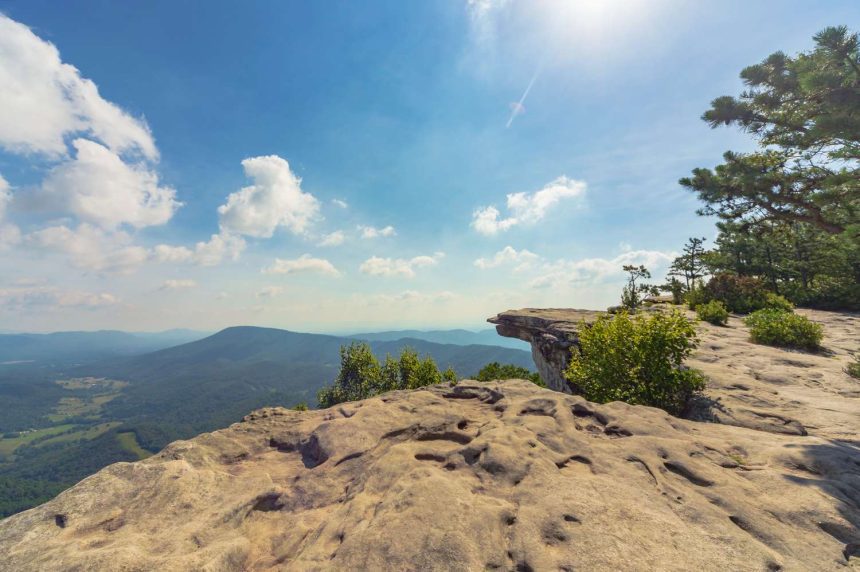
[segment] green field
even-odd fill
[[[91,426],[83,427],[77,430],[62,434],[44,440],[34,445],[36,447],[40,447],[56,443],[77,441],[82,439],[91,440],[105,433],[111,429],[120,425],[120,422],[108,422]]]
[[[29,431],[25,433],[21,433],[18,437],[12,438],[4,438],[0,439],[0,457],[8,457],[18,448],[28,444],[40,438],[63,433],[75,427],[73,424],[64,424],[56,426],[42,429]]]
[[[111,379],[89,377],[85,378],[75,378],[64,380],[56,380],[56,384],[67,390],[83,393],[84,395],[63,397],[58,402],[54,413],[48,416],[51,421],[59,422],[72,417],[87,417],[94,420],[98,419],[104,405],[120,395],[123,388],[128,385],[127,382]]]
[[[143,459],[152,455],[152,453],[140,447],[134,432],[120,432],[115,436],[123,449],[135,455],[137,455],[139,459]]]

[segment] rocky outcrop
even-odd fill
[[[601,313],[587,310],[555,309],[534,309],[528,308],[501,313],[487,320],[495,325],[497,332],[502,336],[520,339],[531,344],[532,354],[536,366],[542,378],[550,389],[567,393],[577,393],[563,375],[570,361],[571,348],[578,343],[578,330],[585,324],[593,322]]]
[[[754,344],[749,341],[748,331],[739,316],[731,316],[726,327],[715,326],[705,322],[698,322],[699,348],[686,363],[702,371],[708,376],[707,388],[702,397],[696,400],[688,416],[694,419],[734,425],[771,432],[800,435],[812,434],[835,439],[856,439],[860,423],[860,383],[846,375],[843,369],[853,353],[860,351],[860,315],[800,309],[796,311],[823,325],[825,334],[824,349],[816,354]],[[569,363],[572,348],[578,341],[577,331],[584,325],[592,322],[602,313],[582,310],[556,309],[523,309],[504,312],[488,320],[496,325],[499,335],[530,341],[537,368],[551,388],[576,393],[561,374]]]
[[[810,312],[811,318],[825,322],[827,353],[813,355],[751,345],[737,320],[719,331],[703,324],[702,345],[694,360],[713,380],[708,393],[721,423],[677,419],[658,409],[617,403],[599,405],[522,381],[470,382],[398,392],[322,410],[299,412],[278,408],[262,409],[226,429],[172,444],[144,462],[112,464],[44,505],[0,521],[0,571],[85,570],[161,571],[318,570],[562,570],[839,571],[860,566],[860,448],[857,382],[841,372],[849,351],[858,351],[858,317]],[[804,430],[775,431],[768,423],[790,412]],[[756,416],[765,425],[753,426],[744,415]],[[567,331],[554,324],[551,335]]]
[[[0,522],[0,569],[5,571],[54,570],[700,570],[842,570],[857,558],[860,539],[860,461],[856,444],[806,436],[766,433],[738,427],[675,419],[659,409],[615,403],[601,405],[518,381],[484,383],[470,382],[390,394],[321,411],[260,410],[227,429],[173,444],[147,461],[113,464],[43,505]]]

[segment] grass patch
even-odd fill
[[[844,371],[850,376],[857,379],[860,379],[860,353],[855,357],[854,361],[847,366]]]
[[[105,433],[111,429],[121,425],[121,422],[107,422],[96,425],[82,428],[77,430],[51,437],[34,445],[40,447],[47,445],[64,442],[69,442],[81,440],[91,440]]]
[[[7,457],[13,454],[15,450],[22,446],[27,445],[38,439],[48,436],[61,434],[74,428],[75,424],[64,424],[52,427],[22,432],[17,437],[0,439],[0,457]]]
[[[119,396],[122,390],[128,383],[123,381],[101,378],[86,377],[88,378],[75,378],[64,380],[58,380],[54,382],[67,390],[84,394],[60,398],[53,414],[47,416],[51,421],[58,422],[74,417],[88,417],[94,419],[98,419],[104,405]]]
[[[144,459],[152,455],[152,453],[142,448],[137,441],[136,434],[131,431],[126,432],[121,432],[116,435],[117,440],[123,449],[135,455],[140,459]]]

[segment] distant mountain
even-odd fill
[[[164,439],[185,436],[233,422],[252,409],[266,405],[292,405],[303,400],[314,406],[317,391],[334,379],[339,368],[339,347],[357,341],[352,338],[292,332],[278,329],[243,326],[228,328],[203,339],[139,356],[119,358],[77,368],[74,374],[100,376],[131,382],[120,396],[105,406],[105,413],[111,418],[137,422],[149,422],[158,419],[162,427],[177,427]],[[388,354],[397,355],[406,345],[433,358],[441,368],[453,367],[461,376],[474,376],[482,366],[494,360],[533,369],[531,353],[499,346],[440,344],[412,338],[369,342],[375,354],[381,358]]]
[[[73,332],[43,336],[23,335],[0,337],[3,354],[9,361],[54,360],[50,363],[19,363],[0,366],[0,469],[0,514],[21,510],[43,501],[111,462],[135,459],[160,449],[169,442],[233,424],[254,409],[266,406],[292,406],[303,400],[314,407],[318,389],[334,380],[339,368],[341,346],[356,342],[355,338],[301,333],[261,327],[232,327],[195,341],[139,355],[121,355],[137,352],[148,344],[164,343],[193,333],[175,332],[149,338],[145,335],[116,332]],[[414,338],[368,342],[379,357],[398,354],[405,345],[433,358],[441,368],[452,367],[463,376],[472,376],[486,363],[497,361],[533,368],[530,352],[493,345],[442,344]],[[71,362],[61,363],[60,356],[70,356]],[[108,358],[91,362],[100,353]]]
[[[529,351],[530,347],[528,343],[520,340],[500,336],[494,329],[475,331],[460,329],[452,330],[433,330],[429,331],[413,330],[402,330],[353,334],[348,337],[370,341],[394,341],[407,338],[421,340],[443,344],[470,345],[489,345]]]
[[[61,332],[46,334],[0,334],[0,363],[32,361],[43,363],[87,363],[115,356],[125,356],[145,353],[199,339],[208,334],[187,330],[172,330],[155,333],[131,333],[119,331],[103,330],[89,332],[79,331]]]

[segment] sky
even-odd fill
[[[0,331],[219,329],[240,323],[315,332],[418,328],[484,328],[486,317],[516,307],[602,308],[618,302],[625,263],[646,264],[658,282],[689,236],[715,237],[714,221],[696,215],[697,198],[676,183],[693,168],[715,166],[725,150],[750,151],[754,141],[734,129],[711,129],[699,118],[714,97],[741,92],[740,70],[779,50],[791,53],[810,48],[813,34],[830,24],[860,28],[860,5],[856,0],[701,0],[474,0],[339,2],[149,2],[0,0]]]

